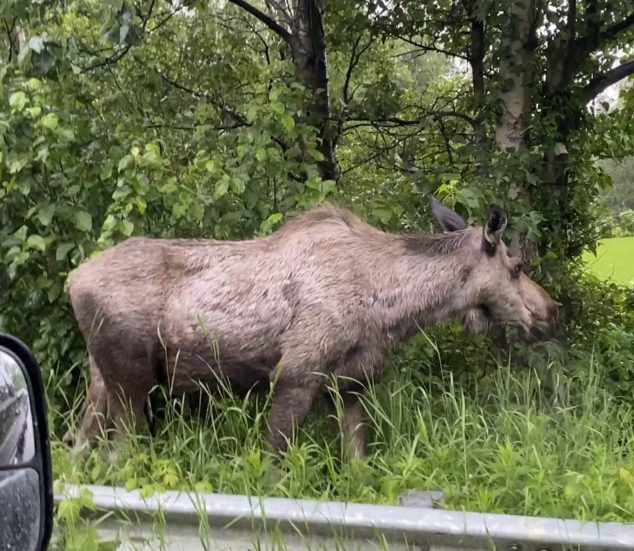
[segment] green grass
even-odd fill
[[[342,462],[342,445],[336,429],[340,418],[336,408],[321,403],[280,463],[266,453],[263,441],[266,418],[265,400],[221,396],[195,414],[188,415],[180,403],[171,402],[157,436],[129,435],[116,448],[118,457],[114,460],[100,447],[75,457],[57,440],[53,440],[54,474],[61,481],[119,485],[147,491],[178,489],[270,496],[283,496],[376,503],[395,503],[400,492],[410,489],[445,491],[447,498],[445,506],[451,509],[612,521],[634,522],[634,409],[630,402],[619,402],[601,387],[601,369],[591,358],[584,368],[569,374],[556,362],[539,369],[519,368],[476,360],[476,365],[452,375],[441,363],[441,354],[430,345],[431,353],[418,358],[407,352],[396,356],[387,375],[365,399],[370,424],[371,456],[367,462]]]
[[[621,237],[617,238],[611,238],[602,240],[597,249],[597,255],[587,252],[583,255],[583,260],[589,267],[594,274],[602,279],[610,279],[615,282],[630,286],[634,286],[634,237]]]

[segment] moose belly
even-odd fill
[[[214,339],[207,339],[198,334],[191,334],[188,338],[166,339],[166,353],[164,357],[167,361],[165,372],[167,378],[165,382],[174,392],[193,392],[202,385],[211,388],[229,385],[232,390],[248,390],[268,382],[271,374],[282,356],[278,348],[257,339],[248,339],[246,335],[238,339],[228,339],[221,335]]]
[[[293,317],[293,312],[279,285],[265,289],[258,279],[227,272],[215,274],[215,280],[204,285],[194,281],[175,290],[168,296],[162,312],[161,325],[167,350],[167,366],[168,384],[190,387],[197,382],[213,384],[221,377],[228,379],[234,387],[249,387],[260,381],[267,380],[281,358],[280,343],[281,337],[291,324]]]

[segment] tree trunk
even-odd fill
[[[15,20],[10,24],[6,19],[3,21],[8,42],[8,49],[7,62],[10,63],[13,61],[17,60],[19,54],[25,42],[25,34],[16,24]]]
[[[279,2],[266,1],[268,13],[277,12],[279,21],[255,7],[246,0],[228,0],[258,19],[283,39],[292,51],[294,67],[297,80],[311,92],[312,96],[306,115],[306,122],[317,129],[319,141],[318,149],[325,158],[318,163],[320,174],[323,179],[333,180],[337,178],[337,171],[334,152],[335,146],[334,138],[336,129],[330,119],[329,90],[326,56],[326,45],[322,13],[322,0],[294,0],[291,7],[287,1],[284,6]]]
[[[319,149],[325,159],[318,164],[323,179],[336,179],[337,173],[334,151],[333,136],[330,120],[329,89],[326,56],[326,47],[322,15],[318,0],[298,0],[292,23],[292,36],[291,45],[293,52],[293,60],[298,81],[312,92],[312,99],[307,111],[307,121],[318,130],[318,135],[321,143]]]
[[[484,60],[486,52],[486,42],[484,22],[478,16],[476,12],[477,5],[475,0],[463,0],[464,6],[469,18],[470,28],[470,44],[467,56],[472,74],[472,83],[476,113],[474,128],[476,146],[480,149],[485,149],[487,140],[484,109],[485,103],[485,69]]]
[[[501,88],[498,98],[502,112],[497,122],[495,140],[497,147],[503,151],[518,151],[527,147],[529,143],[528,126],[532,110],[531,90],[534,79],[534,58],[535,32],[537,13],[535,0],[525,0],[521,2],[514,2],[509,9],[507,23],[503,31],[500,60],[500,81]],[[529,264],[537,257],[537,247],[524,235],[518,235],[518,246],[524,260]],[[525,186],[517,185],[509,190],[510,199],[520,201],[526,209],[531,207],[531,196]]]
[[[536,11],[535,0],[525,0],[521,2],[515,2],[509,10],[508,21],[503,31],[501,47],[500,69],[501,89],[499,96],[502,113],[496,128],[496,145],[503,151],[510,149],[517,150],[527,146],[527,126],[531,112],[531,87],[533,80],[533,68],[534,58],[531,43],[533,39]]]

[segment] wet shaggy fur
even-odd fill
[[[234,388],[245,390],[257,384],[275,383],[269,422],[268,442],[275,451],[284,450],[294,426],[302,423],[330,375],[338,378],[344,391],[346,433],[352,456],[363,456],[362,411],[356,392],[370,377],[380,374],[387,351],[417,331],[445,319],[458,319],[484,330],[490,321],[516,323],[529,330],[548,326],[556,315],[554,305],[544,291],[524,275],[516,276],[513,261],[501,241],[494,256],[483,253],[483,227],[435,235],[398,235],[381,232],[340,207],[324,206],[297,217],[269,236],[242,241],[130,238],[77,268],[70,278],[69,291],[74,313],[89,350],[91,382],[77,433],[65,439],[81,447],[96,437],[102,425],[119,427],[128,404],[137,422],[144,420],[143,409],[148,393],[157,382],[166,381],[172,392],[194,391],[199,383],[213,385],[220,373]]]

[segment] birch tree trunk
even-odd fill
[[[535,33],[537,12],[535,0],[521,0],[511,4],[508,10],[508,19],[502,35],[500,62],[500,83],[501,87],[498,98],[501,114],[496,124],[495,143],[501,151],[517,151],[527,148],[529,143],[528,127],[532,111],[532,86],[534,79],[534,51],[536,42]],[[525,261],[530,264],[537,256],[536,244],[527,239],[526,235],[519,235],[517,246]],[[529,191],[520,182],[509,189],[510,199],[520,201],[529,209],[531,200]]]
[[[501,88],[499,96],[502,112],[496,127],[496,145],[502,150],[512,149],[517,150],[527,146],[527,126],[531,111],[531,86],[533,79],[533,65],[534,59],[532,46],[536,13],[535,0],[523,0],[519,2],[514,2],[509,10],[508,21],[503,32],[501,48],[500,68]]]

